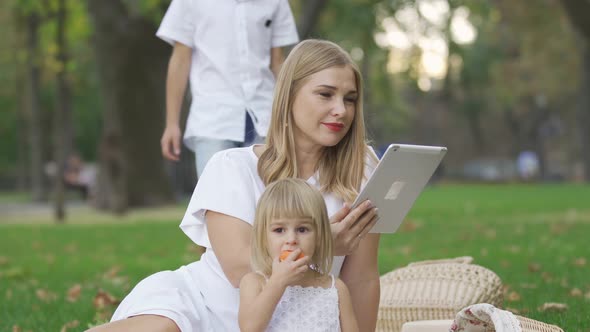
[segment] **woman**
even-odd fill
[[[334,43],[316,40],[306,40],[297,45],[291,52],[284,63],[276,83],[271,122],[266,144],[220,151],[209,161],[198,183],[181,224],[181,229],[196,243],[207,248],[200,260],[174,271],[159,272],[141,281],[120,305],[109,324],[97,327],[97,331],[238,331],[239,282],[250,270],[250,242],[256,204],[266,185],[276,180],[289,177],[302,178],[322,191],[331,220],[335,256],[331,273],[339,276],[349,288],[360,331],[371,331],[375,329],[379,297],[379,277],[377,266],[378,234],[367,234],[377,219],[377,210],[367,201],[352,210],[345,203],[354,199],[362,183],[377,162],[373,152],[365,143],[364,124],[362,108],[362,84],[359,70],[346,52]]]

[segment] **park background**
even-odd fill
[[[417,0],[381,1],[359,0],[290,0],[301,38],[324,38],[342,45],[360,66],[365,80],[365,109],[369,137],[377,150],[391,142],[448,146],[449,151],[437,175],[416,204],[399,233],[382,237],[379,270],[383,273],[417,260],[470,255],[476,263],[494,270],[505,282],[505,307],[522,315],[559,325],[568,331],[590,331],[590,250],[586,244],[590,228],[590,22],[590,2],[578,0],[490,1]],[[77,331],[107,319],[117,303],[138,280],[155,271],[174,268],[198,259],[199,251],[177,228],[196,180],[191,152],[184,149],[181,163],[163,162],[158,144],[164,125],[164,88],[167,62],[172,48],[154,36],[169,0],[9,0],[0,2],[0,28],[5,35],[0,60],[0,331]],[[64,172],[69,155],[79,154],[85,166],[97,171],[90,201],[55,178]],[[533,175],[523,179],[515,162],[522,151],[533,152],[538,163]]]

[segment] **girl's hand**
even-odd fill
[[[271,280],[285,287],[291,285],[295,284],[302,279],[305,274],[308,270],[311,262],[311,258],[307,256],[300,258],[297,257],[302,253],[301,249],[296,249],[289,254],[282,262],[279,257],[275,257],[273,261]]]
[[[360,242],[363,238],[371,229],[375,224],[379,218],[378,213],[378,209],[374,207],[370,201],[366,200],[355,208],[351,210],[348,203],[335,214],[330,219],[332,234],[334,241],[334,256],[342,256],[350,254],[359,246]]]

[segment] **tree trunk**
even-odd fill
[[[61,65],[56,75],[57,91],[57,103],[54,116],[54,158],[57,168],[54,184],[54,216],[58,222],[63,222],[66,216],[65,205],[65,187],[63,177],[67,155],[73,151],[71,151],[73,136],[72,132],[71,109],[71,98],[70,87],[67,78],[67,67],[68,61],[66,35],[65,34],[66,30],[65,26],[67,17],[67,12],[65,0],[59,0],[56,18],[57,27],[56,31],[57,61]]]
[[[580,87],[579,100],[579,104],[576,111],[578,130],[580,139],[581,155],[583,159],[584,167],[584,178],[586,182],[590,182],[590,132],[589,134],[590,126],[590,95],[589,97],[590,89],[590,39],[582,47],[582,81]]]
[[[466,118],[468,125],[469,130],[473,139],[474,145],[476,151],[486,151],[486,143],[481,125],[481,115],[479,111],[472,110],[466,114]]]
[[[164,94],[167,62],[171,48],[154,36],[156,29],[155,25],[147,18],[130,14],[122,0],[88,0],[89,14],[93,20],[95,49],[98,66],[103,103],[103,132],[99,149],[99,173],[96,203],[100,207],[120,213],[124,212],[128,206],[153,205],[172,201],[172,192],[165,174],[159,147],[159,141],[163,128],[165,98]]]
[[[24,192],[29,188],[28,183],[28,178],[29,166],[27,162],[28,145],[27,144],[27,121],[26,117],[27,109],[27,101],[26,94],[18,95],[17,104],[16,125],[17,131],[17,175],[16,187],[17,191]],[[20,71],[20,66],[18,67],[15,83],[16,87],[16,91],[26,91],[26,77],[25,73]]]
[[[506,125],[510,132],[512,136],[511,152],[512,156],[518,156],[521,151],[525,150],[522,141],[522,129],[523,125],[522,122],[517,119],[511,106],[507,106],[502,114]]]
[[[590,92],[590,20],[587,18],[590,11],[590,1],[584,0],[562,0],[561,2],[567,13],[573,26],[580,34],[584,42],[583,43],[581,54],[582,72],[582,81],[580,85],[579,102],[577,113],[576,113],[581,145],[581,153],[583,160],[585,181],[590,183],[590,135],[588,132],[588,128],[590,121],[590,98],[588,95]]]
[[[301,40],[311,38],[316,25],[319,20],[320,13],[328,2],[328,0],[306,0],[304,2],[301,17],[298,24],[299,35]]]
[[[32,13],[27,16],[26,22],[27,28],[27,35],[26,39],[27,47],[27,87],[28,101],[27,106],[28,114],[28,139],[30,155],[30,172],[32,197],[34,201],[41,201],[45,199],[46,191],[43,180],[43,173],[41,119],[40,94],[40,78],[39,55],[39,37],[38,32],[40,23],[40,19],[37,13]]]

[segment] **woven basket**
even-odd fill
[[[559,326],[552,325],[521,316],[515,315],[519,321],[521,325],[522,332],[565,332]]]
[[[451,326],[454,320],[432,320],[430,321],[418,321],[408,322],[404,324],[401,330],[403,332],[449,332]],[[545,323],[521,316],[515,315],[520,324],[522,332],[565,332],[559,326],[551,325]],[[494,327],[490,327],[485,331],[490,332],[495,332]],[[480,325],[476,330],[481,331],[482,327]]]
[[[394,270],[381,277],[381,292],[377,326],[377,332],[399,332],[404,322],[424,320],[454,319],[458,311],[470,305],[480,303],[488,303],[500,308],[503,301],[501,280],[495,273],[488,269],[471,263],[473,259],[469,256],[456,258],[413,263],[405,267]]]

